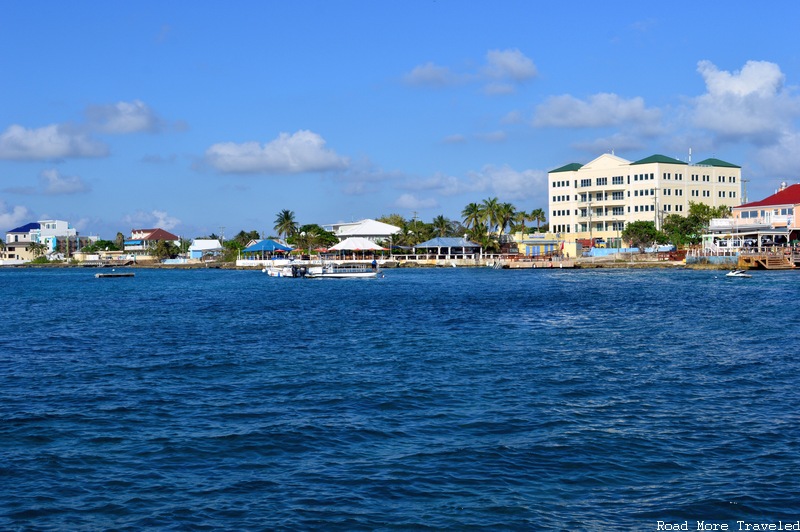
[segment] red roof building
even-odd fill
[[[800,214],[800,184],[795,184],[788,186],[782,184],[780,189],[774,194],[760,201],[751,202],[732,208],[732,218],[740,223],[769,225],[774,228],[800,229],[798,222],[798,214]]]

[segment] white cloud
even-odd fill
[[[479,183],[484,190],[491,191],[504,201],[523,200],[536,198],[540,195],[542,190],[546,190],[547,182],[547,173],[539,170],[529,170],[517,171],[507,165],[500,166],[486,165],[479,171],[470,173],[469,177],[475,183]]]
[[[92,139],[83,133],[66,126],[54,124],[36,129],[28,129],[18,125],[10,125],[0,136],[0,159],[25,160],[37,160],[58,159],[70,157],[105,157],[108,153],[107,146]]]
[[[518,49],[509,49],[505,50],[490,50],[487,54],[487,65],[483,72],[489,77],[495,79],[508,79],[517,82],[521,82],[536,77],[538,73],[534,63]]]
[[[507,133],[504,131],[495,131],[486,133],[476,134],[476,138],[485,142],[496,143],[503,142],[507,140]]]
[[[412,194],[405,193],[401,195],[394,203],[395,207],[408,210],[436,208],[440,204],[433,198],[420,199]]]
[[[282,132],[277,139],[263,145],[257,142],[248,142],[240,144],[231,142],[214,144],[206,150],[205,159],[213,167],[223,173],[295,174],[309,172],[320,172],[345,169],[349,163],[347,159],[339,156],[333,150],[327,149],[325,140],[319,135],[310,131],[302,130],[290,135]]]
[[[448,144],[461,144],[466,142],[466,137],[462,134],[455,134],[445,137],[442,141],[443,143]]]
[[[550,97],[536,109],[534,125],[541,126],[572,128],[594,128],[621,125],[636,125],[652,128],[659,123],[661,114],[659,110],[646,108],[644,101],[641,97],[624,99],[613,93],[601,93],[590,96],[587,100],[581,100],[570,95],[565,95]]]
[[[800,182],[800,134],[796,131],[784,133],[778,140],[776,144],[759,150],[757,154],[757,159],[766,171],[788,182]]]
[[[442,173],[436,173],[431,177],[423,179],[409,180],[404,181],[400,188],[416,191],[425,191],[427,195],[434,193],[443,196],[452,196],[465,193],[475,192],[479,192],[483,190],[482,185],[461,179],[455,176],[449,175]]]
[[[527,57],[518,49],[508,49],[506,50],[489,50],[486,55],[486,62],[484,66],[467,72],[456,72],[449,67],[437,65],[431,62],[417,66],[409,73],[404,76],[404,80],[408,85],[435,87],[446,87],[468,82],[479,83],[485,83],[484,92],[491,95],[506,94],[514,92],[518,85],[537,76],[538,72],[532,60]]]
[[[114,104],[102,105],[96,105],[88,107],[86,113],[90,126],[105,133],[120,134],[143,132],[156,132],[162,128],[162,122],[150,107],[140,100],[135,100],[131,102],[118,102]]]
[[[56,169],[49,169],[43,171],[40,175],[40,188],[43,193],[47,195],[66,195],[87,192],[91,189],[79,176],[64,176]]]
[[[168,231],[173,229],[181,223],[179,219],[169,215],[166,211],[156,210],[149,211],[151,212],[138,211],[133,214],[127,215],[123,217],[123,222],[132,226],[132,228],[160,228]]]
[[[424,191],[426,196],[454,196],[464,194],[477,194],[490,193],[499,197],[504,201],[523,200],[537,198],[547,186],[547,173],[539,170],[530,170],[518,171],[506,165],[502,166],[486,165],[479,171],[470,172],[463,178],[445,174],[439,173],[429,178],[407,181],[403,184],[403,188],[414,191]]]
[[[13,229],[30,221],[31,215],[30,211],[25,206],[14,206],[10,208],[0,199],[0,231],[6,231]]]
[[[742,139],[763,145],[776,142],[782,133],[791,126],[792,119],[800,114],[800,100],[792,96],[784,87],[784,76],[777,64],[763,61],[748,61],[740,71],[731,72],[719,70],[715,65],[708,61],[699,61],[697,69],[705,81],[707,92],[694,100],[693,122],[696,126],[710,130],[722,138],[735,140]]]
[[[449,68],[435,65],[434,63],[429,62],[422,65],[417,66],[409,73],[404,76],[404,81],[410,85],[420,86],[441,87],[457,84],[461,79],[461,77],[452,72]]]
[[[591,154],[606,153],[610,151],[625,152],[631,152],[646,149],[647,144],[642,142],[641,136],[637,135],[630,135],[618,132],[608,137],[600,138],[591,141],[583,142],[577,142],[572,145],[575,148]]]

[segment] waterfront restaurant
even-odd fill
[[[797,218],[800,213],[800,184],[787,185],[782,182],[779,190],[774,194],[762,200],[743,204],[732,208],[731,218],[712,219],[709,226],[709,234],[703,236],[703,248],[708,251],[719,252],[745,248],[766,248],[778,246],[796,245],[800,239],[800,225]]]

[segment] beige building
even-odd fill
[[[701,203],[714,207],[724,205],[732,207],[742,203],[741,184],[741,167],[716,159],[709,159],[692,164],[661,155],[655,155],[633,162],[611,154],[605,154],[584,165],[573,163],[548,172],[549,210],[550,230],[559,233],[564,240],[571,241],[578,239],[603,238],[613,247],[618,247],[621,233],[627,224],[636,221],[653,221],[659,229],[664,218],[672,213],[687,216],[690,202]]]

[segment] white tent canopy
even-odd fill
[[[344,250],[353,251],[376,250],[383,250],[385,249],[369,239],[361,237],[350,237],[335,245],[328,249],[332,251],[340,251]]]

